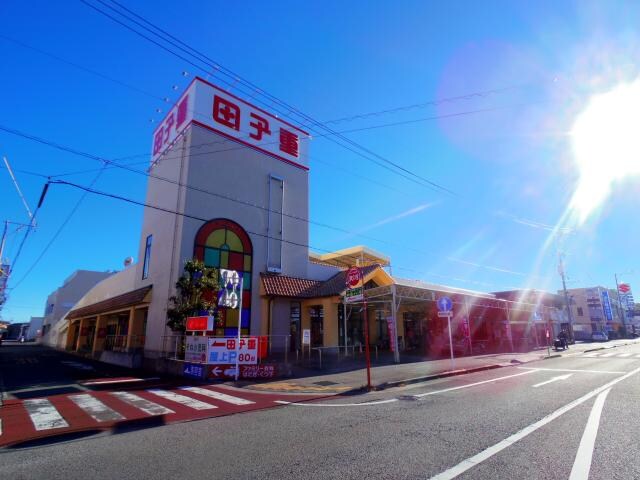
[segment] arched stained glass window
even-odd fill
[[[194,249],[194,257],[204,262],[206,266],[221,269],[237,270],[243,279],[243,291],[241,321],[241,333],[248,336],[250,332],[252,253],[252,243],[247,233],[239,224],[227,219],[215,219],[206,223],[201,227],[196,235]],[[215,332],[215,336],[237,336],[239,311],[234,309],[221,308]]]

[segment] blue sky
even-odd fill
[[[579,177],[567,132],[592,95],[638,77],[640,5],[635,2],[314,2],[152,2],[123,0],[126,5],[267,91],[323,122],[479,92],[484,94],[333,123],[332,128],[340,131],[387,125],[346,135],[382,156],[455,192],[451,195],[420,186],[320,137],[310,146],[311,219],[368,236],[341,234],[312,224],[310,245],[326,250],[363,243],[392,257],[393,274],[466,288],[493,291],[527,286],[551,290],[560,288],[556,253],[560,241],[565,252],[569,286],[613,285],[614,272],[625,272],[620,279],[638,285],[637,248],[640,222],[635,221],[640,188],[637,176],[615,183],[612,195],[572,234],[558,238],[549,232],[566,210]],[[161,98],[175,99],[194,74],[204,74],[116,24],[80,2],[8,1],[0,4],[0,96],[0,124],[110,159],[143,155],[128,161],[148,161],[152,132],[168,106]],[[124,257],[137,255],[142,208],[88,195],[64,229],[27,277],[21,280],[59,228],[82,193],[54,185],[38,215],[38,229],[29,238],[12,274],[10,300],[1,315],[17,322],[42,313],[46,296],[76,269],[112,270],[121,268]],[[51,175],[99,168],[101,164],[0,132],[0,153],[8,157],[14,168]],[[96,181],[96,188],[144,200],[145,177],[109,168]],[[26,222],[26,214],[5,170],[0,168],[1,219]],[[17,171],[17,177],[32,207],[37,203],[44,179]],[[22,232],[9,236],[6,254],[13,260]],[[85,185],[94,181],[96,171],[65,177]],[[84,68],[118,81],[110,81]]]

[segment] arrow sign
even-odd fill
[[[549,380],[533,385],[533,388],[537,388],[560,380],[565,380],[567,379],[573,375],[572,373],[568,374],[567,374],[554,377]]]
[[[440,297],[437,302],[437,306],[439,311],[442,312],[447,312],[452,310],[452,306],[453,304],[452,300],[448,297]]]
[[[214,376],[219,376],[222,371],[219,367],[215,367],[211,369],[211,374]]]

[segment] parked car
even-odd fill
[[[602,332],[594,332],[592,335],[592,340],[595,341],[608,341],[609,339],[606,333]]]

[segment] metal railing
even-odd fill
[[[127,352],[143,348],[145,343],[145,335],[106,335],[102,350],[106,351],[121,352]]]

